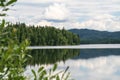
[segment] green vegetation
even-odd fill
[[[56,72],[57,66],[57,64],[56,64],[52,67],[54,68],[49,69],[48,71],[43,67],[39,68],[39,69],[36,73],[33,69],[32,72],[33,73],[35,77],[34,76],[34,80],[69,80],[67,79],[72,80],[74,79],[69,79],[70,73],[66,71],[70,68],[68,66],[64,71],[60,71]],[[40,76],[37,76],[38,75]],[[60,75],[61,75],[61,76],[60,77]]]
[[[19,30],[15,28],[11,28],[10,30],[5,27],[5,25],[7,25],[5,21],[6,20],[2,20],[0,23],[0,80],[28,80],[26,76],[23,75],[24,70],[25,72],[24,66],[26,66],[27,56],[29,56],[26,52],[26,48],[29,44],[28,40],[25,40],[26,39],[24,38],[21,39],[25,39],[21,41],[18,40],[18,36],[17,35],[15,35],[19,33],[15,33]],[[64,73],[59,72],[59,73],[53,75],[53,74],[56,70],[57,69],[57,65],[55,64],[53,68],[48,72],[47,71],[47,70],[43,68],[45,67],[40,67],[38,71],[38,75],[39,73],[38,77],[36,73],[33,69],[32,72],[34,76],[34,80],[68,80],[69,78],[69,74],[71,73],[67,73],[68,68],[67,67],[65,71],[61,71]],[[6,11],[10,9],[8,7],[17,1],[18,0],[0,0],[0,5],[1,11],[0,16],[6,16]],[[63,76],[61,77],[60,78],[60,73]]]
[[[4,27],[2,27],[2,24],[4,24],[4,21],[3,21],[0,27],[1,28],[0,31],[0,80],[23,80],[26,78],[21,74],[24,72],[24,68],[23,68],[25,65],[27,53],[26,55],[26,46],[28,45],[28,41],[26,40],[21,43],[18,43],[16,39],[15,38],[14,33],[15,35],[15,29],[13,29],[13,31],[11,33],[13,37],[7,37],[5,36],[10,33],[4,32],[2,31],[4,31]]]
[[[25,58],[27,54],[26,53],[26,46],[28,45],[28,41],[26,40],[25,40],[20,43],[17,41],[15,35],[14,35],[16,31],[17,30],[13,28],[11,31],[10,35],[13,37],[10,37],[6,36],[10,33],[6,31],[5,32],[5,27],[6,23],[5,20],[2,20],[0,23],[0,80],[24,80],[25,78],[22,73],[24,72],[24,68],[23,68],[25,61],[26,63],[26,58]],[[6,15],[5,12],[10,9],[7,7],[9,6],[16,2],[16,0],[0,0],[0,5],[1,11],[0,16],[4,16]]]
[[[18,0],[0,0],[0,18],[2,16],[6,16],[6,11],[10,10],[9,9],[9,6],[11,6]]]
[[[54,28],[55,27],[51,27],[49,26],[45,27],[37,26],[38,27],[32,26],[27,26],[24,24],[20,24],[21,23],[17,24],[8,24],[6,28],[7,28],[7,31],[10,31],[14,28],[18,29],[17,30],[17,34],[16,34],[18,38],[19,42],[21,42],[26,39],[28,39],[30,41],[30,45],[33,46],[49,45],[75,45],[80,43],[80,40],[78,36],[70,32],[63,29],[62,30]]]
[[[80,44],[116,44],[120,43],[120,31],[116,32],[110,32],[104,31],[100,31],[85,29],[70,29],[72,30],[68,30],[70,31],[74,33],[75,33],[75,34],[80,36]]]

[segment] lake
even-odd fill
[[[26,48],[30,49],[113,49],[120,48],[120,44],[84,44],[82,45],[74,45],[70,46],[72,45],[64,46],[30,46]]]
[[[24,74],[32,78],[30,79],[33,80],[32,77],[31,71],[29,70],[34,69],[36,72],[40,66],[43,65],[48,69],[55,63],[58,63],[58,71],[62,69],[63,71],[68,65],[69,67],[68,73],[69,71],[71,74],[71,78],[75,79],[76,80],[120,80],[120,48],[119,50],[120,46],[119,44],[112,45],[112,44],[105,45],[107,44],[101,44],[97,45],[96,44],[92,45],[88,45],[66,46],[56,46],[56,48],[54,49],[55,46],[51,46],[43,47],[45,46],[39,47],[34,47],[35,50],[30,50],[29,53],[30,54],[33,56],[33,59],[31,59],[27,62],[28,66],[27,65],[26,70]],[[31,47],[28,48],[31,49]]]

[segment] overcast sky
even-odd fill
[[[18,2],[12,8],[9,12],[8,11],[9,16],[7,16],[7,20],[14,22],[25,22],[26,24],[37,25],[42,25],[42,26],[46,25],[50,26],[54,26],[58,28],[62,28],[64,27],[66,29],[76,28],[81,29],[87,28],[88,29],[92,29],[104,31],[120,31],[120,0],[18,0]]]

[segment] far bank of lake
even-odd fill
[[[120,44],[83,44],[85,45],[82,44],[80,45],[75,45],[61,46],[32,46],[26,47],[29,49],[119,49],[120,48]]]

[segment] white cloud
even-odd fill
[[[103,32],[103,30],[108,31],[120,31],[120,18],[118,18],[118,17],[107,14],[102,14],[104,15],[97,15],[97,16],[92,18],[89,20],[85,21],[81,23],[77,22],[72,24],[77,28],[86,28],[98,30],[102,30]]]
[[[52,23],[52,25],[56,27],[56,26],[60,28],[65,27],[66,29],[75,28],[86,28],[99,30],[116,31],[120,31],[120,11],[120,0],[103,0],[105,1],[99,0],[62,0],[37,0],[33,1],[27,0],[18,0],[17,4],[16,5],[12,7],[13,11],[8,11],[8,13],[10,16],[8,20],[12,21],[10,22],[15,22],[20,21],[24,22],[27,24],[37,24],[43,22],[47,20],[47,23]],[[15,12],[14,10],[15,8]]]
[[[17,0],[20,2],[24,2],[29,3],[27,2],[36,3],[45,3],[58,2],[62,2],[71,1],[69,0],[34,0],[36,1],[32,0],[31,1],[29,0]]]
[[[40,21],[40,22],[35,25],[38,26],[36,25],[40,26],[52,26],[52,23],[44,20],[42,21]]]
[[[45,9],[45,17],[46,19],[55,20],[66,20],[67,19],[69,14],[69,10],[67,8],[64,4],[60,4],[54,3],[56,4],[51,5]]]

